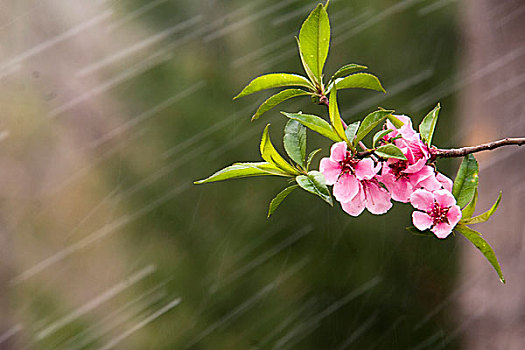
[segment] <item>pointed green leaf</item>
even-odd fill
[[[284,172],[279,168],[269,163],[265,162],[256,162],[254,163],[235,163],[213,174],[207,178],[199,181],[195,181],[194,184],[200,184],[213,182],[246,177],[267,175],[290,176],[290,175]]]
[[[300,173],[282,157],[276,150],[271,142],[269,135],[269,129],[270,123],[265,128],[262,137],[260,147],[260,152],[263,159],[281,169],[286,173],[296,175]]]
[[[353,141],[359,128],[361,122],[359,120],[348,125],[345,131],[345,134],[348,140],[353,143]]]
[[[335,84],[338,90],[350,88],[361,88],[373,90],[382,92],[386,92],[382,86],[378,78],[371,74],[367,73],[357,73],[343,78],[336,79]]]
[[[441,107],[439,102],[436,107],[426,115],[422,121],[419,126],[420,135],[423,141],[430,147],[435,128],[437,123],[439,112]]]
[[[373,142],[372,147],[375,147],[378,141],[382,139],[382,138],[394,130],[390,129],[386,129],[388,130],[381,130],[376,133],[373,137]]]
[[[452,192],[457,201],[457,205],[463,208],[472,200],[474,193],[478,186],[478,176],[479,170],[478,163],[473,155],[469,154],[470,155],[465,156],[462,162],[455,178]]]
[[[486,222],[494,213],[497,209],[501,200],[502,195],[501,191],[496,201],[490,209],[486,212],[482,214],[472,218],[467,218],[466,220],[462,220],[462,223],[467,224],[474,224]]]
[[[364,70],[366,70],[368,67],[362,65],[354,64],[347,64],[339,69],[336,73],[332,76],[331,81],[333,81],[338,78],[346,76],[350,74]]]
[[[344,127],[341,118],[337,102],[337,91],[335,87],[330,93],[329,102],[329,114],[331,123],[334,130],[341,139],[347,141]]]
[[[378,147],[374,152],[375,154],[383,158],[392,158],[404,160],[408,159],[406,157],[400,149],[396,146],[392,144],[388,144]]]
[[[305,169],[306,147],[306,142],[307,138],[306,131],[306,127],[296,120],[290,119],[287,123],[285,127],[285,133],[283,138],[283,142],[285,150],[290,158],[299,165]]]
[[[258,77],[253,80],[236,96],[233,98],[235,99],[260,91],[267,89],[279,87],[296,86],[305,87],[309,89],[314,89],[312,85],[307,78],[299,75],[286,73],[271,73]]]
[[[251,119],[253,121],[259,118],[260,116],[284,101],[298,96],[309,95],[310,93],[306,91],[299,89],[286,89],[272,96],[263,102],[258,109]]]
[[[320,197],[326,202],[332,206],[333,206],[333,201],[329,191],[326,185],[324,175],[317,171],[311,171],[306,175],[300,175],[296,177],[296,181],[300,187],[307,191]]]
[[[294,185],[287,187],[280,192],[274,197],[270,203],[267,217],[269,218],[276,210],[286,197],[297,188],[298,188],[298,185]]]
[[[306,166],[306,170],[308,170],[310,167],[312,161],[314,157],[314,156],[322,150],[321,148],[320,148],[313,151],[309,154]]]
[[[474,197],[473,198],[470,202],[462,211],[462,216],[460,222],[460,223],[464,223],[465,221],[466,220],[471,218],[476,208],[478,197],[478,193],[477,188],[474,193]]]
[[[305,126],[310,129],[336,142],[343,141],[337,134],[333,129],[330,124],[323,119],[317,116],[313,115],[297,113],[294,113],[280,112],[287,117],[298,121]]]
[[[378,110],[367,115],[361,124],[354,140],[354,145],[358,144],[362,139],[376,127],[382,123],[387,117],[389,115],[394,111],[391,110]]]
[[[496,256],[493,250],[489,244],[482,238],[480,233],[474,230],[469,227],[460,224],[455,227],[455,231],[461,234],[468,240],[478,248],[493,267],[497,273],[502,283],[506,283],[502,273],[501,268],[499,264]]]
[[[328,15],[325,8],[322,4],[319,4],[310,14],[303,24],[300,30],[299,37],[300,48],[305,64],[305,69],[309,68],[313,74],[317,83],[320,83],[324,65],[328,54],[330,37],[330,25]]]

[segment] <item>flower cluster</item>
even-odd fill
[[[403,126],[397,130],[388,120],[385,126],[385,130],[393,130],[380,139],[382,144],[393,144],[401,150],[406,159],[390,158],[386,159],[371,157],[361,159],[347,148],[346,142],[339,142],[332,145],[330,157],[322,159],[320,163],[320,171],[325,177],[327,185],[333,185],[333,195],[341,204],[344,211],[353,216],[357,216],[362,213],[365,208],[373,214],[385,214],[392,206],[392,200],[405,203],[410,202],[414,208],[419,209],[412,214],[414,226],[423,231],[429,229],[439,238],[444,238],[448,236],[461,218],[461,211],[452,193],[452,181],[429,164],[431,158],[429,148],[421,139],[420,135],[413,129],[410,117],[398,115],[398,119],[403,122]]]

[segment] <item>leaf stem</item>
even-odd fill
[[[363,158],[367,156],[369,156],[376,162],[378,161],[377,157],[374,156],[375,148],[371,149],[368,149],[366,145],[361,141],[359,141],[359,145],[363,150],[363,152],[358,152],[356,155],[357,158]]]
[[[356,158],[360,159],[364,158],[368,156],[374,157],[373,155],[376,149],[374,147],[373,149],[369,149],[361,152],[357,152],[355,156]]]
[[[453,149],[446,149],[430,148],[431,160],[434,160],[438,158],[447,158],[462,157],[466,155],[483,151],[492,150],[501,147],[511,145],[515,145],[520,146],[525,144],[525,138],[506,138],[499,140],[474,146],[465,147]]]

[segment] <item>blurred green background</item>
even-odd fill
[[[410,208],[399,203],[386,215],[375,217],[366,212],[356,219],[302,191],[295,191],[269,220],[266,216],[269,201],[287,184],[282,178],[264,177],[197,186],[192,183],[235,161],[259,161],[259,139],[266,122],[271,122],[272,142],[280,149],[284,119],[277,110],[309,112],[325,116],[325,110],[305,98],[288,102],[254,122],[249,120],[265,93],[232,101],[232,97],[253,77],[268,72],[302,72],[293,36],[317,1],[290,0],[220,1],[207,0],[20,2],[4,1],[2,12],[7,19],[2,28],[1,100],[4,119],[1,126],[9,135],[0,144],[2,179],[3,290],[2,345],[9,349],[453,349],[459,347],[454,329],[459,325],[449,305],[457,273],[457,239],[440,240],[413,236],[403,229],[410,224]],[[456,2],[452,1],[408,0],[331,1],[329,10],[333,32],[326,72],[330,74],[346,63],[363,63],[382,80],[388,94],[354,90],[341,92],[339,99],[345,121],[358,120],[378,106],[393,109],[418,121],[439,101],[443,107],[434,143],[444,147],[455,145],[456,95],[446,92],[446,82],[455,78],[460,47]],[[309,132],[309,149],[324,148],[314,165],[329,152],[330,143]],[[451,177],[452,163],[442,162],[440,169]]]

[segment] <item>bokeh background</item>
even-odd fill
[[[508,281],[504,287],[480,253],[459,236],[441,240],[414,236],[403,229],[410,224],[410,208],[399,204],[381,218],[365,213],[356,219],[304,192],[295,191],[270,219],[266,219],[268,203],[287,183],[281,178],[264,177],[198,186],[191,183],[235,161],[259,161],[258,146],[263,126],[271,121],[272,141],[282,150],[280,138],[285,121],[277,110],[310,112],[323,115],[325,110],[306,99],[287,102],[254,123],[249,120],[265,93],[232,101],[232,97],[253,77],[270,71],[302,72],[293,36],[317,1],[295,0],[150,0],[37,1],[2,0],[0,8],[0,349],[522,349],[525,342],[525,252],[523,208],[524,151],[509,148],[482,155],[480,208],[486,209],[503,188],[503,204],[491,223],[479,227],[498,254]],[[507,136],[524,136],[524,1],[372,0],[353,1],[332,0],[329,10],[333,32],[327,73],[347,63],[365,64],[380,77],[388,93],[343,91],[339,98],[345,120],[351,123],[379,106],[410,115],[417,123],[439,101],[443,106],[434,143],[442,147],[468,145]],[[322,146],[321,156],[327,156],[331,144],[309,132],[309,151]],[[441,161],[440,170],[452,177],[458,162]]]

